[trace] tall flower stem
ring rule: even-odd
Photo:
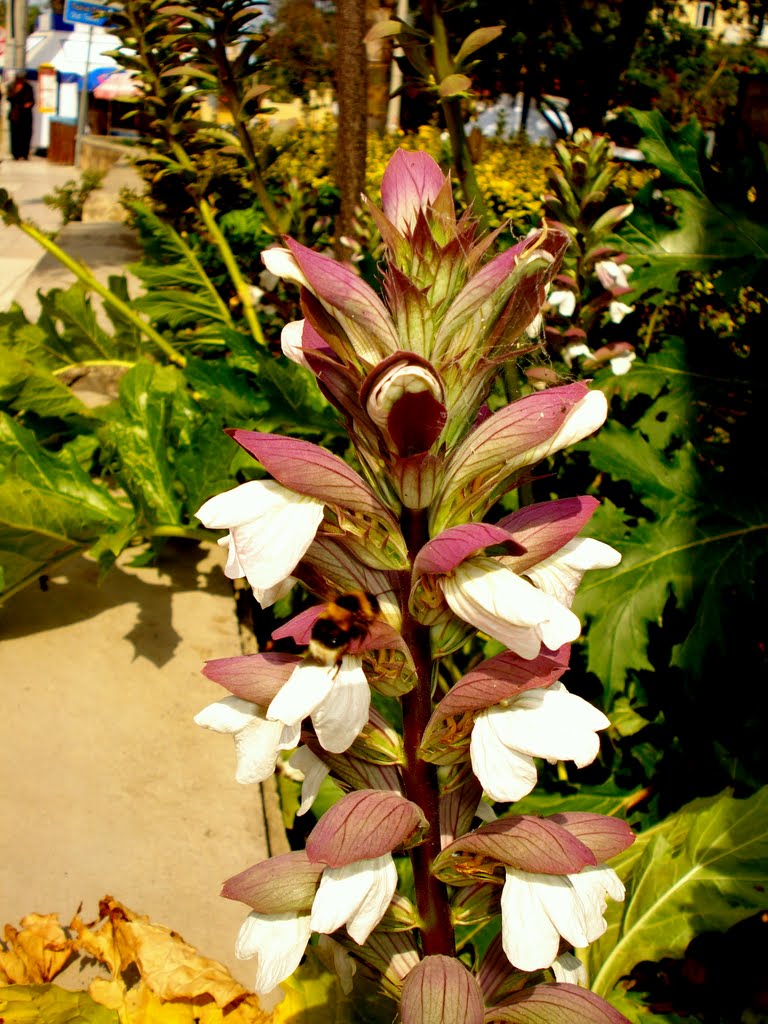
[[[463,191],[465,200],[484,230],[488,227],[485,199],[477,181],[463,125],[461,99],[452,95],[441,100],[447,130],[450,138],[453,166]],[[438,83],[454,72],[454,62],[450,52],[447,28],[443,19],[438,0],[421,0],[422,14],[432,33],[432,53],[435,78]]]
[[[439,790],[436,767],[417,756],[422,735],[431,715],[432,662],[429,629],[417,621],[408,611],[407,598],[404,602],[402,634],[411,652],[418,680],[415,688],[403,697],[404,745],[406,764],[403,772],[406,796],[421,807],[429,823],[429,831],[424,842],[411,850],[417,908],[420,916],[424,954],[455,956],[455,945],[446,886],[432,874],[431,865],[440,851]],[[402,524],[411,558],[429,538],[426,513],[422,510],[416,511],[404,510]]]

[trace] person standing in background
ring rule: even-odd
[[[24,72],[18,72],[8,89],[7,96],[9,107],[8,113],[11,141],[11,151],[14,160],[28,160],[31,138],[34,101],[34,94]]]

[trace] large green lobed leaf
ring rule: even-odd
[[[696,800],[638,837],[634,845],[610,863],[628,887],[625,904],[611,904],[606,914],[609,925],[605,934],[582,954],[588,966],[594,991],[606,997],[640,961],[681,956],[695,935],[705,931],[723,931],[765,907],[768,882],[768,786],[747,799],[736,799],[728,793]]]

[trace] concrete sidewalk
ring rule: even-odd
[[[46,205],[43,198],[68,181],[80,182],[81,172],[77,167],[52,164],[42,157],[30,157],[29,161],[3,161],[0,165],[0,186],[8,191],[18,206],[23,217],[31,220],[44,231],[57,233],[56,242],[72,257],[87,264],[104,283],[110,275],[124,273],[126,265],[139,259],[142,252],[132,232],[123,224],[114,219],[115,200],[121,187],[139,184],[136,172],[123,160],[107,170],[102,187],[91,194],[87,203],[88,221],[81,223],[74,222],[62,227],[60,212]],[[70,271],[16,226],[0,224],[0,311],[8,309],[13,301],[18,302],[30,318],[36,319],[39,306],[37,291],[69,287],[77,279]]]
[[[218,897],[223,880],[269,855],[287,849],[272,786],[239,786],[234,780],[235,759],[232,739],[199,729],[191,720],[198,710],[225,693],[199,673],[205,659],[237,655],[241,647],[230,581],[222,575],[221,549],[169,544],[161,563],[153,568],[131,568],[128,553],[100,585],[96,565],[84,557],[71,560],[43,589],[32,585],[0,607],[0,674],[4,687],[4,709],[0,721],[0,808],[5,826],[0,837],[0,928],[30,913],[57,912],[66,924],[81,904],[85,920],[95,917],[99,898],[107,894],[177,932],[207,955],[223,961],[246,986],[252,982],[253,967],[234,958],[233,943],[247,908]],[[0,311],[16,298],[31,317],[38,287],[68,286],[73,276],[16,228],[0,225]],[[55,229],[59,216],[41,201],[54,186],[79,177],[79,171],[34,157],[28,162],[0,164],[0,184],[43,229]],[[105,278],[139,253],[123,224],[69,224],[60,241]],[[67,979],[67,987],[82,988],[77,976]]]

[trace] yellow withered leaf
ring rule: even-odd
[[[75,952],[75,943],[69,938],[59,922],[56,914],[41,915],[32,913],[22,918],[20,930],[9,924],[5,926],[3,937],[7,950],[0,949],[0,982],[7,984],[39,984],[51,981],[72,958]]]

